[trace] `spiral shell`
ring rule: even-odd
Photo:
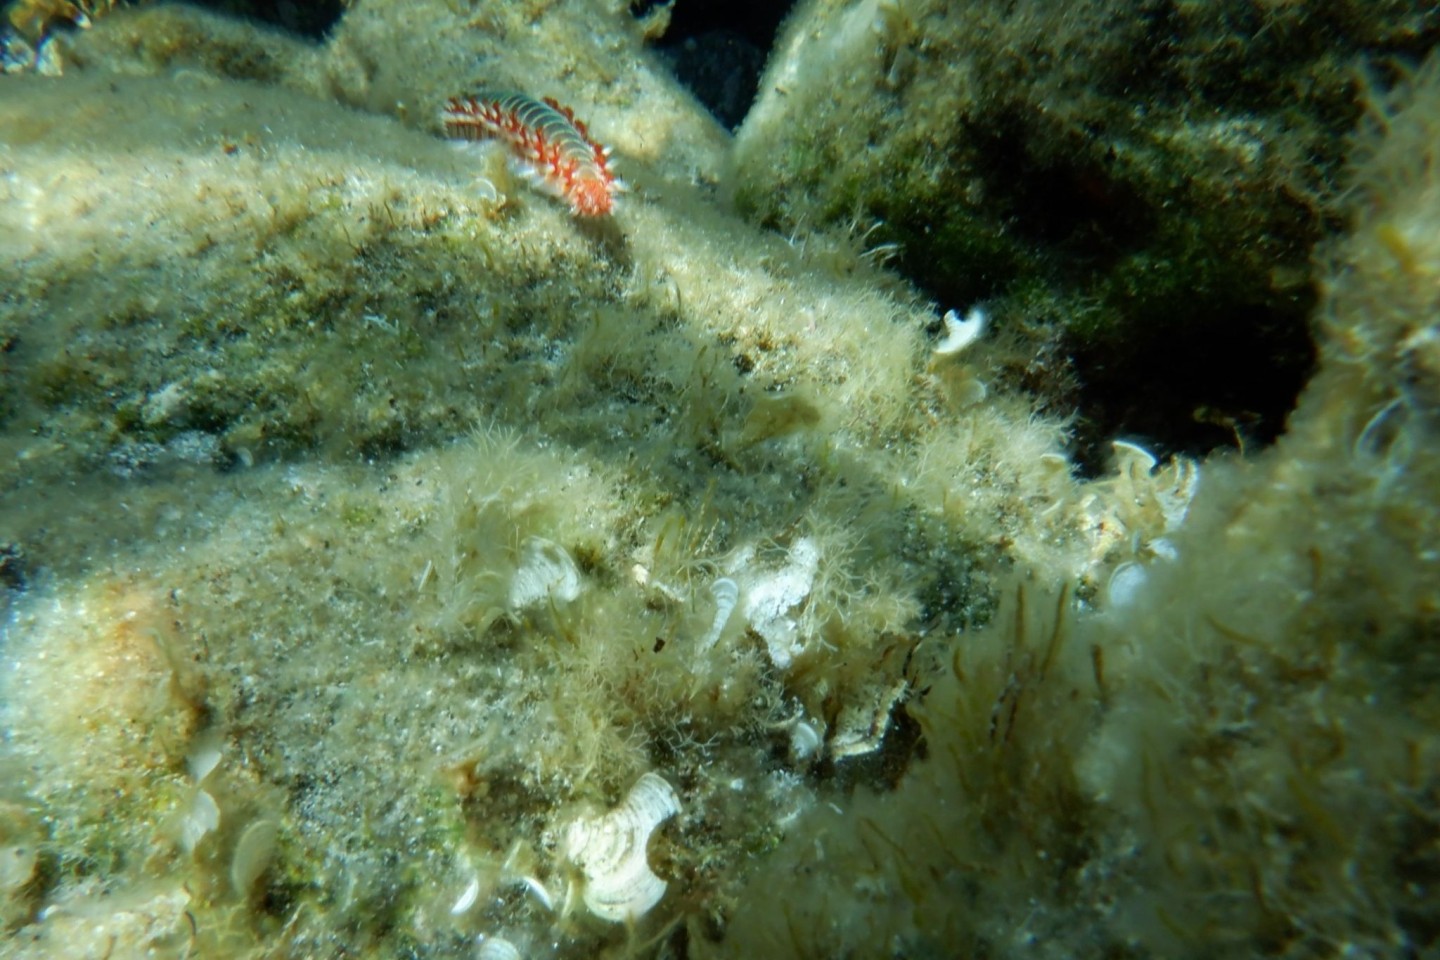
[[[660,824],[680,811],[679,799],[674,789],[665,779],[654,773],[645,773],[632,787],[624,802],[607,813],[593,817],[580,817],[570,823],[566,831],[565,854],[585,875],[584,901],[593,914],[609,921],[632,921],[651,909],[664,895],[667,884],[650,870],[646,854],[648,838]]]
[[[711,584],[710,591],[716,607],[711,627],[705,636],[700,641],[697,648],[702,654],[713,648],[718,641],[738,601],[739,589],[735,581],[729,578],[719,578]]]

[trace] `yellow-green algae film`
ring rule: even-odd
[[[939,156],[899,106],[963,70],[952,44],[977,17],[1022,39],[1050,21],[1038,5],[815,0],[797,6],[748,123],[733,142],[652,55],[656,21],[610,0],[351,2],[326,38],[310,41],[185,5],[11,3],[0,103],[0,957],[1422,957],[1440,950],[1440,443],[1439,61],[1418,59],[1437,28],[1423,8],[1375,3],[1365,37],[1412,36],[1416,63],[1350,72],[1357,109],[1327,148],[1345,157],[1302,259],[1318,279],[1307,319],[1316,362],[1277,439],[1186,451],[1132,435],[1106,437],[1104,463],[1077,469],[1073,439],[1093,422],[1055,345],[1086,325],[1069,310],[1116,308],[974,202],[969,239],[1005,237],[1008,277],[985,304],[942,299],[983,281],[930,284],[861,203],[852,178],[926,197]],[[557,97],[609,145],[628,188],[611,219],[578,222],[489,151],[446,144],[437,117],[446,98],[481,86]],[[819,86],[854,102],[870,146],[828,112],[767,128]],[[1285,6],[1235,4],[1236,30],[1297,30]],[[1135,4],[1095,2],[1072,11],[1143,33]],[[996,269],[983,244],[944,248],[956,271]],[[1177,3],[1167,23],[1216,29],[1214,16]],[[1053,50],[1016,81],[1037,91]],[[834,184],[814,172],[843,151]],[[1203,239],[1253,228],[1243,216]],[[1166,226],[1149,256],[1175,249]]]

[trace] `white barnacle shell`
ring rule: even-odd
[[[716,605],[714,617],[708,632],[699,642],[698,649],[700,653],[707,652],[717,643],[738,601],[739,587],[735,581],[727,577],[718,579],[711,584],[710,591]]]
[[[521,562],[512,579],[508,599],[511,612],[518,612],[545,602],[567,603],[577,598],[581,590],[580,573],[575,563],[563,547],[547,539],[531,536],[521,545]]]
[[[675,790],[665,779],[654,773],[645,773],[633,786],[623,803],[606,813],[592,817],[583,816],[569,823],[565,837],[565,855],[585,874],[584,901],[593,914],[609,921],[627,921],[636,919],[653,907],[664,894],[667,884],[650,870],[646,853],[648,838],[661,823],[680,811],[680,803]]]

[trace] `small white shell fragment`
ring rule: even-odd
[[[985,312],[978,306],[970,309],[963,321],[954,310],[949,310],[943,315],[946,331],[944,339],[934,348],[934,353],[940,356],[947,356],[958,354],[977,340],[983,334],[987,320]]]
[[[815,756],[823,744],[823,731],[810,721],[806,719],[799,719],[790,730],[790,753],[792,761],[798,763],[805,763]]]
[[[1048,475],[1065,477],[1069,475],[1071,465],[1069,460],[1062,454],[1051,452],[1043,454],[1039,457],[1039,463]]]
[[[60,54],[60,47],[54,37],[47,37],[39,45],[34,67],[37,74],[51,77],[63,75],[63,60]]]
[[[904,697],[907,687],[905,680],[898,680],[889,687],[879,691],[874,701],[868,705],[858,701],[842,707],[836,721],[836,728],[829,745],[830,756],[836,760],[872,753],[880,748],[890,724],[890,717],[895,705]]]
[[[739,589],[735,581],[729,578],[719,578],[711,584],[710,591],[716,605],[714,617],[709,632],[698,642],[698,651],[703,654],[713,648],[718,641],[738,601]]]
[[[191,746],[187,756],[187,764],[193,783],[200,784],[218,766],[222,758],[221,739],[215,732],[211,731],[201,735]]]
[[[246,895],[271,864],[278,845],[279,827],[274,820],[262,819],[250,825],[241,836],[237,844],[231,861],[230,876],[233,889],[242,896]]]
[[[455,917],[468,911],[477,902],[481,887],[479,877],[474,877],[470,882],[451,908],[450,913]]]
[[[514,944],[502,937],[492,936],[484,939],[476,953],[477,960],[520,960],[521,954],[518,948]]]
[[[585,875],[584,901],[593,914],[612,922],[631,921],[643,915],[661,899],[668,884],[649,869],[646,850],[649,837],[660,824],[680,811],[679,799],[674,789],[665,779],[654,773],[645,773],[632,787],[624,802],[609,812],[595,817],[580,817],[570,823],[566,831],[565,854]]]
[[[1117,472],[1123,475],[1148,475],[1158,462],[1156,457],[1146,449],[1130,441],[1116,440],[1112,444],[1117,463]]]
[[[787,669],[806,643],[797,621],[789,612],[800,605],[809,595],[819,568],[820,552],[813,538],[801,537],[791,545],[785,566],[777,570],[759,572],[748,577],[742,611],[748,623],[766,642],[768,652],[773,664],[780,669]]]
[[[210,832],[218,828],[220,821],[220,810],[212,796],[206,790],[197,790],[188,811],[183,815],[180,826],[180,843],[187,853],[193,852],[203,838]]]
[[[1168,538],[1161,537],[1150,541],[1146,546],[1158,561],[1175,562],[1179,557],[1179,552],[1173,541]]]
[[[1173,478],[1167,486],[1157,485],[1156,497],[1165,520],[1164,530],[1170,533],[1179,528],[1187,516],[1190,504],[1196,494],[1200,480],[1200,467],[1193,461],[1178,456],[1173,459],[1168,473],[1173,474]]]
[[[1144,566],[1135,562],[1126,562],[1117,567],[1112,574],[1107,586],[1107,600],[1111,609],[1122,609],[1133,605],[1148,579],[1148,574]]]
[[[555,910],[553,898],[549,891],[538,878],[527,875],[520,878],[520,881],[545,908],[551,911]]]
[[[509,608],[514,613],[548,601],[567,603],[577,598],[581,591],[581,580],[578,568],[565,549],[558,544],[540,537],[528,537],[521,546],[521,562],[512,579],[508,599]]]

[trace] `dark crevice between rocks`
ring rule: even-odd
[[[242,0],[188,0],[190,5],[270,25],[305,39],[318,41],[326,37],[345,11],[346,3],[342,0]]]
[[[1097,476],[1109,468],[1114,439],[1135,441],[1163,459],[1176,454],[1198,458],[1220,448],[1250,453],[1273,443],[1283,432],[1289,415],[1316,365],[1315,347],[1304,319],[1310,313],[1314,298],[1308,292],[1292,311],[1248,303],[1197,303],[1192,323],[1170,324],[1113,352],[1103,343],[1072,343],[1069,356],[1079,385],[1077,417],[1072,438],[1073,457],[1084,476]]]
[[[760,77],[777,32],[793,4],[771,0],[686,0],[669,5],[669,25],[652,47],[670,71],[724,127],[733,130],[739,126],[754,99]],[[657,0],[633,0],[630,12],[643,22],[664,14],[665,3]]]

